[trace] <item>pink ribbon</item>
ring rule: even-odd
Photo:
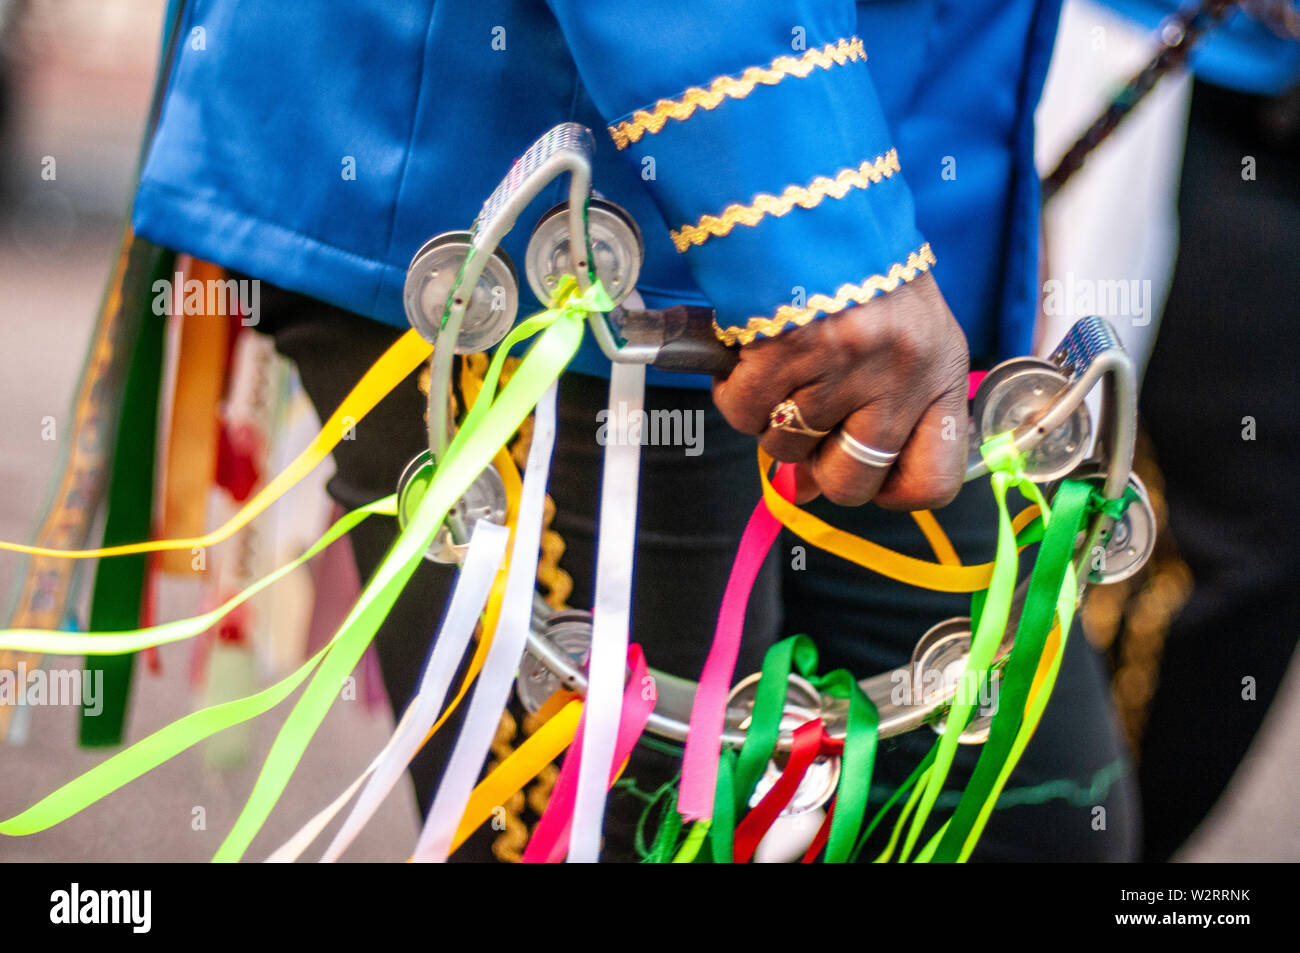
[[[584,710],[573,741],[569,748],[546,808],[522,856],[523,863],[557,863],[563,861],[568,847],[579,773],[586,714]],[[633,673],[625,688],[613,763],[609,779],[612,786],[620,768],[630,755],[645,726],[654,707],[656,694],[647,672],[646,660],[639,645],[631,644],[626,658]]]
[[[712,645],[700,679],[692,709],[685,749],[678,811],[687,820],[711,818],[725,716],[725,707],[739,652],[747,604],[758,573],[781,528],[781,524],[760,499],[744,531],[724,594]],[[793,499],[795,491],[794,466],[781,465],[773,481],[774,487],[784,499]]]

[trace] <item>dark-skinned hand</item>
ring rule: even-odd
[[[741,347],[739,363],[726,379],[714,378],[713,402],[736,430],[760,436],[760,445],[777,460],[797,464],[797,502],[804,503],[821,494],[838,505],[857,506],[873,500],[886,509],[907,510],[938,508],[953,500],[961,486],[967,457],[966,404],[969,359],[966,341],[932,277],[928,273],[859,305]],[[827,437],[817,438],[771,428],[768,413],[785,399],[793,399],[810,429],[832,431]],[[839,427],[867,446],[886,452],[900,451],[898,459],[888,469],[866,465],[848,454],[839,444]]]

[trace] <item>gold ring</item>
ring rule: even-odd
[[[788,399],[778,404],[769,414],[770,426],[774,429],[790,432],[820,439],[830,434],[830,430],[820,431],[809,427],[803,417],[795,401]]]

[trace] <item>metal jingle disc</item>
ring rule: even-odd
[[[826,754],[815,759],[806,772],[789,804],[782,811],[780,816],[795,816],[818,809],[833,797],[840,778],[841,760],[838,755]],[[791,672],[785,706],[780,723],[781,730],[788,731],[820,716],[822,709],[821,694],[805,679]],[[739,682],[729,693],[726,704],[727,724],[747,730],[762,673],[754,673]],[[788,759],[788,754],[781,753],[768,762],[756,785],[750,804],[756,805],[779,778]]]
[[[1137,493],[1138,499],[1130,503],[1121,519],[1114,522],[1108,531],[1100,558],[1091,558],[1089,581],[1104,585],[1128,579],[1142,569],[1154,551],[1156,539],[1156,518],[1146,488],[1136,474],[1129,474],[1129,484]]]
[[[405,312],[410,323],[427,342],[435,343],[448,303],[471,249],[469,232],[448,232],[432,238],[417,251],[407,271],[403,295]],[[519,288],[517,272],[503,249],[497,248],[490,254],[467,302],[455,349],[457,354],[478,353],[494,347],[512,328],[518,309]],[[456,289],[457,295],[463,295],[466,289]]]
[[[586,669],[592,638],[592,618],[589,612],[578,610],[567,610],[556,613],[548,619],[545,637],[562,652],[568,655],[579,669]],[[562,679],[530,652],[525,652],[516,678],[516,692],[525,709],[531,713],[537,712],[552,695],[563,687]]]
[[[615,304],[620,303],[634,290],[644,257],[644,245],[639,227],[627,212],[613,202],[593,197],[588,204],[587,221],[597,276]],[[540,220],[534,230],[525,253],[525,272],[530,288],[541,303],[549,302],[563,277],[574,272],[569,246],[568,202],[552,207]]]
[[[428,560],[444,564],[459,564],[468,548],[468,541],[457,544],[448,526],[453,513],[468,530],[479,518],[503,525],[506,519],[507,503],[504,482],[494,466],[489,465],[477,477],[449,512],[449,518],[439,530],[425,555]],[[425,450],[412,459],[399,479],[397,495],[397,514],[400,527],[404,528],[412,517],[432,478],[435,470],[430,452]]]
[[[990,395],[1004,380],[1018,372],[1028,368],[1039,368],[1061,373],[1060,369],[1050,361],[1032,356],[1023,356],[1008,359],[998,364],[987,372],[980,382],[972,401],[972,419],[977,424],[982,418]]]
[[[965,729],[958,738],[958,743],[970,745],[984,744],[988,739],[997,709],[997,702],[1001,676],[1001,669],[996,669],[991,672],[985,689],[978,701],[979,705],[968,722]],[[930,722],[934,734],[943,735],[947,724],[947,715],[943,715]]]
[[[1048,362],[1033,358],[1016,358],[995,367],[981,383],[975,397],[973,415],[983,441],[1014,429],[1037,416],[1048,407],[1055,395],[1068,384],[1068,378]],[[1049,482],[1071,473],[1085,457],[1091,436],[1091,417],[1085,403],[1081,402],[1066,420],[1024,455],[1024,471],[1033,482]]]
[[[792,726],[782,723],[782,727],[795,727],[812,718],[819,717],[822,711],[822,699],[816,688],[798,674],[790,673],[785,708],[788,717],[796,719]],[[725,703],[726,725],[743,731],[748,728],[762,673],[754,673],[739,681],[731,690]]]
[[[970,618],[957,617],[940,623],[925,633],[914,648],[912,660],[912,679],[909,698],[895,699],[898,704],[912,704],[930,707],[948,707],[956,693],[966,665],[972,639]],[[959,738],[959,742],[965,744],[981,744],[986,740],[996,702],[996,686],[1000,675],[994,671],[989,680],[990,692],[988,711],[983,704]],[[947,718],[940,715],[929,723],[936,733],[942,734]],[[905,684],[897,687],[905,690],[909,687]]]
[[[824,754],[816,758],[809,766],[790,801],[780,813],[783,818],[806,814],[823,806],[833,797],[841,777],[841,757],[833,754]],[[748,806],[755,807],[779,779],[788,759],[787,755],[782,754],[776,759],[769,761],[756,784]],[[799,721],[788,724],[783,721],[783,727],[790,728],[798,727]]]

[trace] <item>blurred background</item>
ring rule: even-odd
[[[56,473],[60,441],[41,440],[42,418],[66,419],[131,200],[137,158],[154,82],[165,0],[0,0],[4,55],[0,94],[0,301],[4,302],[0,341],[0,539],[28,541]],[[22,838],[0,838],[0,860],[208,861],[231,826],[292,703],[286,703],[254,721],[234,752],[197,746],[68,821],[44,833]],[[253,860],[264,857],[352,780],[383,745],[394,726],[385,705],[336,702],[272,816],[247,855]],[[78,707],[28,708],[8,726],[8,743],[0,743],[0,816],[12,816],[118,749],[78,747]],[[132,742],[200,707],[190,645],[182,643],[160,649],[157,670],[138,665],[126,737]],[[418,832],[417,813],[408,785],[400,785],[345,857],[351,861],[404,859]],[[201,600],[197,584],[166,576],[158,594],[160,621],[194,614]],[[22,564],[14,554],[0,551],[0,595],[7,609]],[[49,182],[40,174],[46,156],[56,159],[56,178]],[[194,829],[195,808],[203,808],[204,829]],[[89,564],[80,589],[89,589]],[[300,489],[322,492],[317,483]]]
[[[0,407],[0,539],[28,541],[57,471],[59,443],[41,438],[44,417],[66,418],[129,206],[140,140],[154,82],[165,0],[0,0],[0,302]],[[233,822],[289,705],[285,704],[255,721],[228,758],[199,745],[51,831],[29,837],[0,839],[0,860],[208,860]],[[1223,798],[1175,859],[1186,861],[1300,861],[1300,802],[1291,794],[1296,764],[1300,764],[1300,672],[1293,666],[1276,704]],[[384,704],[336,703],[249,856],[260,859],[328,801],[370,761],[393,728]],[[77,746],[77,708],[49,706],[21,711],[0,728],[0,817],[9,817],[106,757],[112,749]],[[194,685],[192,649],[183,643],[161,650],[155,665],[138,667],[126,737],[133,741],[200,706]],[[403,784],[346,855],[349,860],[394,860],[404,857],[418,830],[414,800]],[[202,597],[195,585],[171,578],[157,592],[159,620],[194,613]],[[0,595],[7,601],[18,583],[22,560],[0,552]],[[1110,91],[1099,87],[1066,119],[1055,116],[1075,133]],[[1112,50],[1111,76],[1124,75],[1140,45]],[[51,156],[58,165],[53,180],[41,175]],[[206,821],[200,829],[191,822],[198,807]]]

